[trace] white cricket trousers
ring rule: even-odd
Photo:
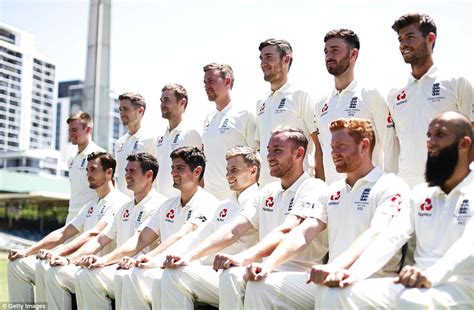
[[[72,299],[71,294],[75,294],[75,275],[81,268],[75,265],[68,265],[64,266],[51,267],[46,273],[45,279],[46,285],[46,297],[48,304],[49,310],[66,310],[72,308]]]
[[[461,280],[451,281],[429,289],[406,288],[405,286],[393,282],[394,278],[376,278],[362,281],[344,289],[320,287],[316,295],[316,308],[355,308],[368,307],[396,309],[421,309],[448,308],[452,307],[461,308],[468,308],[474,304],[474,291],[473,284],[468,281]]]
[[[162,299],[161,303],[162,309],[194,309],[194,302],[199,301],[217,307],[219,306],[219,276],[221,272],[214,271],[211,266],[194,263],[175,269],[166,269],[163,274],[161,284],[161,295]]]
[[[306,280],[308,276],[308,272],[273,272],[265,278],[259,281],[248,281],[247,286],[244,305],[245,309],[310,309],[314,308],[314,302],[317,285],[313,283],[306,284]]]
[[[132,310],[148,309],[152,309],[152,291],[153,281],[157,279],[161,280],[161,276],[164,271],[160,268],[141,268],[135,267],[126,271],[121,278],[121,285],[114,285],[117,287],[121,286],[121,295],[120,304],[123,309],[134,309]],[[158,302],[158,307],[153,306],[153,309],[159,309],[160,302]],[[158,295],[160,295],[162,291],[158,290]],[[161,296],[156,296],[159,301]],[[115,279],[115,281],[119,281],[119,279]]]
[[[8,261],[7,266],[8,283],[9,297],[9,301],[14,303],[27,302],[34,303],[34,289],[35,277],[36,259],[35,254],[27,257],[15,260],[16,261]]]
[[[101,309],[103,310],[108,309],[112,309],[111,300],[115,298],[120,299],[121,295],[121,291],[115,292],[114,289],[114,277],[119,277],[123,275],[124,270],[117,270],[117,264],[112,265],[101,268],[87,269],[82,269],[77,272],[75,276],[75,285],[77,305],[79,310]]]
[[[35,301],[38,302],[47,302],[46,290],[45,283],[45,275],[46,273],[50,268],[49,260],[39,260],[39,258],[36,262],[35,271]]]

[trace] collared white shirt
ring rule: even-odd
[[[142,229],[142,224],[155,214],[166,199],[164,196],[152,189],[145,198],[144,198],[136,205],[134,200],[132,200],[121,207],[115,215],[112,223],[104,229],[103,235],[104,234],[111,239],[116,241],[117,247],[119,247],[123,244],[138,231]]]
[[[261,240],[276,227],[282,224],[290,213],[294,205],[298,188],[307,180],[313,178],[305,172],[286,190],[283,189],[280,182],[275,182],[268,184],[261,189],[258,195],[254,197],[253,201],[247,204],[241,214],[251,223],[253,227],[259,231],[259,240]],[[313,257],[312,261],[310,264],[301,262],[299,258],[305,256],[304,252],[292,260],[278,267],[277,271],[301,271],[306,270],[315,262],[319,261],[325,254],[321,253],[320,257]],[[315,181],[320,183],[321,187],[325,189],[325,183],[319,179]]]
[[[127,189],[127,185],[125,179],[125,169],[128,163],[127,158],[129,155],[144,152],[150,153],[151,155],[156,156],[156,149],[155,138],[148,132],[141,127],[134,135],[130,135],[128,132],[125,134],[115,143],[114,156],[117,162],[117,166],[115,172],[116,187],[131,198],[133,198],[134,194],[131,190]]]
[[[194,242],[198,244],[213,233],[220,229],[222,226],[227,225],[237,218],[242,212],[247,204],[258,194],[258,184],[253,184],[253,185],[244,190],[238,198],[234,191],[231,198],[225,201],[221,201],[211,221],[193,236]],[[248,249],[257,243],[258,239],[258,231],[252,227],[251,229],[241,236],[230,245],[220,250],[219,252],[232,255]],[[215,254],[213,254],[202,260],[204,264],[211,265],[214,259]]]
[[[237,146],[244,146],[257,147],[258,143],[255,140],[255,115],[247,111],[234,106],[231,101],[222,111],[216,110],[205,118],[202,138],[206,160],[206,166],[204,178],[205,186],[206,190],[221,200],[228,199],[232,194],[225,176],[227,162],[225,158],[226,152],[231,148]]]
[[[155,215],[148,220],[144,225],[151,229],[159,236],[162,242],[178,231],[185,223],[189,222],[198,226],[199,227],[203,226],[211,220],[217,208],[219,201],[212,195],[204,190],[199,186],[196,192],[188,203],[183,207],[181,203],[181,196],[177,196],[166,201]]]
[[[335,258],[348,249],[354,241],[382,216],[388,215],[397,216],[399,212],[403,208],[408,208],[410,196],[410,190],[407,184],[399,177],[391,173],[385,173],[379,167],[375,167],[365,176],[356,181],[352,189],[344,180],[336,181],[330,185],[330,189],[328,202],[325,206],[321,220],[327,224],[329,247],[329,262],[333,261]],[[386,266],[382,272],[396,272],[400,266],[400,255],[396,255],[390,263]]]
[[[271,132],[280,125],[286,125],[295,127],[302,130],[309,141],[304,164],[304,168],[310,175],[314,175],[314,144],[309,134],[317,131],[314,119],[314,102],[308,93],[299,89],[288,82],[279,89],[269,94],[265,100],[257,102],[257,127],[255,133],[255,138],[260,144],[260,151],[261,157],[264,162],[261,167],[260,178],[259,182],[261,187],[271,182],[278,181],[278,179],[270,176],[268,164],[266,160],[268,152],[267,149],[268,143],[271,136]]]
[[[324,99],[316,104],[315,113],[315,120],[319,130],[319,139],[323,152],[323,162],[326,182],[329,184],[336,180],[345,179],[345,173],[338,173],[333,162],[331,154],[332,149],[331,144],[332,135],[329,129],[331,122],[340,118],[347,118],[345,119],[358,118],[367,119],[371,121],[374,127],[375,133],[375,145],[372,157],[373,164],[381,167],[387,172],[397,172],[398,158],[398,143],[394,126],[385,100],[377,89],[369,89],[361,87],[355,79],[344,90],[338,91],[334,88],[328,100]]]
[[[351,268],[352,273],[362,280],[372,274],[376,268],[388,260],[414,233],[416,237],[416,246],[414,256],[416,266],[423,270],[429,268],[445,255],[450,248],[464,233],[466,227],[471,221],[474,214],[474,173],[470,172],[468,176],[446,195],[439,187],[430,187],[425,183],[416,186],[413,190],[409,208],[404,209],[390,224],[387,230],[373,242]],[[457,276],[465,277],[474,281],[472,270],[465,270]]]
[[[72,219],[81,209],[87,202],[98,198],[97,193],[89,187],[89,183],[87,177],[87,157],[90,153],[98,151],[102,152],[106,151],[92,141],[86,147],[82,152],[78,152],[75,156],[69,159],[68,164],[69,176],[71,193],[69,203],[68,213],[68,218]]]
[[[158,192],[164,195],[165,197],[170,198],[180,195],[180,191],[173,187],[173,183],[171,173],[171,169],[172,161],[170,157],[171,152],[180,147],[188,146],[202,148],[202,142],[200,133],[196,130],[190,127],[188,123],[183,119],[174,129],[170,130],[168,126],[164,134],[157,139],[156,144],[156,155],[159,165],[159,169],[155,183],[155,186]]]
[[[101,199],[90,201],[84,205],[77,216],[71,220],[69,224],[74,226],[80,233],[87,231],[93,228],[101,221],[105,222],[107,225],[111,223],[116,212],[126,203],[130,201],[130,198],[116,189],[114,189]]]
[[[462,77],[452,77],[444,74],[434,65],[418,81],[410,74],[409,81],[405,87],[390,92],[388,99],[388,105],[393,119],[400,144],[399,167],[398,173],[412,188],[417,184],[424,182],[425,165],[427,157],[426,134],[430,121],[439,113],[450,110],[462,113],[472,120],[473,90],[472,86],[468,80]]]

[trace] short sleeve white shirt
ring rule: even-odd
[[[417,184],[424,182],[424,170],[427,157],[426,134],[430,121],[439,113],[450,110],[461,112],[472,120],[473,88],[469,81],[462,77],[455,78],[442,73],[434,64],[423,77],[417,80],[410,74],[409,82],[405,87],[392,91],[388,97],[388,105],[393,119],[400,144],[399,167],[398,173],[412,188]]]
[[[329,184],[336,180],[345,179],[346,175],[336,171],[331,154],[331,141],[332,135],[329,129],[331,122],[340,118],[361,118],[370,120],[374,126],[375,132],[375,145],[372,157],[373,159],[373,164],[384,168],[384,171],[391,172],[397,172],[398,156],[398,150],[395,129],[385,100],[377,89],[367,89],[360,86],[356,80],[353,80],[346,88],[340,91],[334,89],[328,100],[322,100],[316,104],[315,113],[315,120],[319,130],[319,139],[323,152],[323,162],[326,182]]]
[[[255,139],[255,115],[248,111],[240,109],[230,103],[221,111],[216,110],[205,118],[202,138],[206,160],[206,166],[204,179],[205,183],[205,189],[219,199],[222,200],[228,199],[233,193],[229,188],[226,178],[226,164],[225,153],[231,148],[237,146],[244,146],[257,147],[258,145]]]
[[[93,228],[101,221],[105,222],[107,225],[111,223],[115,214],[126,202],[130,201],[130,198],[116,189],[114,189],[101,199],[97,200],[93,200],[86,203],[75,218],[73,218],[69,224],[73,225],[80,233],[87,231]]]
[[[200,186],[189,202],[183,207],[181,203],[181,195],[167,200],[156,214],[144,225],[151,229],[159,236],[162,242],[178,231],[185,223],[189,222],[198,226],[198,228],[208,223],[212,218],[217,208],[219,201],[212,195],[204,190]]]
[[[168,127],[163,135],[158,138],[156,144],[156,154],[159,165],[159,169],[155,183],[157,191],[165,196],[165,197],[170,198],[180,195],[180,191],[174,188],[171,173],[171,169],[172,161],[170,157],[171,152],[180,147],[188,146],[202,148],[202,142],[200,133],[195,129],[191,128],[185,120],[182,120],[177,127],[170,131]]]
[[[388,229],[371,244],[351,268],[351,272],[360,279],[370,276],[378,266],[384,264],[415,232],[416,238],[416,244],[414,256],[416,266],[424,271],[436,263],[464,233],[474,214],[474,173],[472,172],[448,194],[444,193],[439,187],[430,187],[425,183],[416,186],[413,190],[410,206],[391,222]],[[465,270],[458,275],[474,281],[472,270]]]
[[[114,156],[117,162],[115,173],[116,187],[122,192],[126,194],[131,198],[134,196],[132,191],[127,188],[125,177],[125,169],[128,163],[127,158],[129,155],[144,152],[149,153],[154,156],[156,156],[156,148],[155,139],[152,135],[142,128],[140,128],[133,136],[127,133],[118,140],[115,145]]]
[[[314,119],[314,102],[309,93],[301,90],[287,82],[279,89],[272,93],[263,101],[257,102],[257,107],[256,111],[257,117],[257,128],[255,133],[255,137],[260,143],[260,148],[261,158],[266,160],[267,154],[267,146],[273,130],[280,125],[289,125],[301,129],[310,142],[308,146],[304,163],[304,168],[310,175],[314,175],[314,144],[311,139],[310,134],[317,131]],[[262,164],[259,183],[263,186],[271,182],[278,181],[278,179],[270,176],[268,164]]]
[[[115,215],[111,225],[106,227],[103,233],[104,234],[111,239],[116,241],[117,247],[121,246],[140,229],[142,228],[141,225],[157,212],[162,203],[166,200],[165,197],[153,190],[151,190],[145,198],[144,198],[136,205],[134,200],[132,200],[121,207]]]
[[[89,183],[87,179],[87,157],[90,153],[98,151],[104,152],[104,149],[98,146],[91,140],[87,147],[83,151],[78,153],[73,157],[68,160],[68,165],[71,193],[68,212],[73,216],[68,216],[69,219],[75,216],[87,202],[98,198],[97,193],[89,187]]]
[[[344,180],[336,181],[330,185],[329,198],[321,220],[327,224],[329,247],[329,262],[348,249],[353,242],[364,232],[366,231],[377,217],[381,215],[388,215],[397,216],[401,209],[408,206],[410,197],[410,191],[408,185],[399,177],[391,173],[387,174],[382,171],[379,167],[375,167],[370,173],[357,181],[352,188]],[[385,272],[396,272],[400,266],[400,255],[396,255],[393,259],[384,269]]]
[[[282,224],[293,209],[296,192],[306,179],[313,178],[305,172],[287,189],[283,190],[280,182],[273,182],[265,186],[261,189],[259,194],[254,197],[253,201],[247,204],[241,214],[259,231],[259,239],[261,240],[276,227]],[[298,260],[298,257],[278,267],[278,271],[300,270],[301,271],[306,270],[310,265],[301,264]],[[315,258],[312,263],[316,262]]]

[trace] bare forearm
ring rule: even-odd
[[[85,232],[76,238],[71,242],[63,246],[56,251],[58,255],[65,256],[70,255],[76,251],[90,240],[95,237],[98,233],[99,232]]]
[[[136,235],[131,238],[124,244],[121,247],[117,248],[110,253],[104,256],[105,263],[108,265],[118,262],[122,257],[127,256],[133,256],[140,252],[148,244],[144,244],[144,242],[141,242],[138,235]]]
[[[246,265],[259,260],[270,255],[275,249],[278,245],[283,239],[286,234],[281,231],[273,231],[268,234],[265,238],[256,245],[238,255],[244,258],[244,265]]]
[[[60,244],[66,241],[70,236],[68,236],[64,233],[64,229],[62,228],[52,232],[45,237],[36,244],[27,249],[27,256],[30,255],[37,253],[40,249],[51,249]]]
[[[234,234],[230,230],[222,234],[214,234],[207,239],[199,246],[194,250],[189,253],[190,257],[190,261],[195,260],[210,254],[216,253],[222,249],[230,245],[236,241],[239,236]]]
[[[167,249],[172,245],[178,241],[180,238],[181,240],[182,235],[174,234],[167,239],[160,243],[156,248],[151,251],[150,251],[148,255],[152,257],[152,256],[156,256]]]
[[[99,252],[105,245],[101,244],[96,238],[93,238],[90,240],[80,248],[71,255],[69,257],[71,261],[74,261],[80,258],[81,256],[86,255],[95,254]]]
[[[355,240],[348,249],[335,258],[331,265],[333,265],[343,269],[347,269],[359,258],[362,253],[368,246],[378,235],[379,231],[369,229],[366,231]]]

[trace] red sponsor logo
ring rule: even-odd
[[[175,215],[175,213],[174,209],[169,210],[166,214],[166,218],[169,219],[174,219]]]
[[[205,129],[209,127],[210,123],[209,119],[208,121],[207,119],[204,125],[204,127]]]
[[[433,208],[431,199],[427,198],[425,200],[420,206],[421,211],[431,211],[432,209]]]
[[[387,119],[387,123],[389,124],[393,124],[393,120],[391,115],[389,112]]]
[[[94,208],[92,206],[88,209],[87,214],[87,215],[91,215],[93,212]]]
[[[224,208],[219,214],[220,219],[221,218],[225,218],[227,215],[228,209]]]
[[[128,219],[130,215],[129,211],[130,210],[126,209],[123,214],[122,216],[124,220],[128,220]]]
[[[265,108],[265,102],[263,102],[259,110],[259,114],[260,113],[264,112]]]
[[[392,201],[393,205],[397,207],[397,211],[400,212],[401,208],[402,199],[400,194],[398,194],[394,195],[391,199],[391,203]]]
[[[157,144],[157,145],[161,145],[163,143],[164,137],[162,136],[158,139]]]
[[[322,108],[321,113],[323,113],[327,111],[328,109],[328,103],[325,103]]]
[[[340,196],[341,198],[341,193],[342,192],[338,191],[336,193],[330,196],[330,200],[334,201],[339,200]]]
[[[406,93],[404,89],[400,94],[398,94],[396,98],[398,102],[399,101],[407,99],[406,98]]]
[[[270,196],[270,197],[267,198],[265,202],[265,206],[268,207],[273,207],[274,205],[274,198]]]

